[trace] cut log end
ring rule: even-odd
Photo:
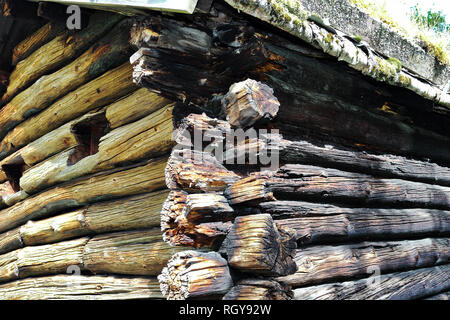
[[[160,284],[161,291],[168,300],[178,300],[190,298],[198,298],[204,296],[212,297],[217,296],[221,296],[228,292],[233,285],[227,262],[216,252],[203,253],[194,251],[184,251],[174,255],[169,261],[167,266],[158,277]]]
[[[295,236],[295,231],[286,227],[278,227],[274,222],[271,216],[267,214],[259,214],[236,218],[233,227],[223,243],[223,248],[227,255],[230,266],[244,272],[269,276],[289,275],[296,272],[296,265],[293,259],[296,247]]]
[[[294,295],[292,288],[288,286],[280,283],[272,279],[246,279],[242,280],[227,293],[223,298],[223,300],[292,300]]]
[[[277,98],[273,95],[273,91],[269,86],[251,79],[244,80],[246,81],[236,83],[231,86],[229,92],[222,98],[222,105],[228,121],[229,121],[232,127],[238,127],[243,128],[251,126],[261,119],[272,120],[274,119],[278,112],[280,104]]]

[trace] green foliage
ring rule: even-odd
[[[415,6],[411,7],[412,12],[411,19],[420,25],[433,30],[436,32],[450,32],[450,24],[447,23],[445,15],[440,11],[436,11],[428,10],[425,14],[420,10],[416,4]]]

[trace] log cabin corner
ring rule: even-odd
[[[418,45],[354,6],[349,0],[223,0],[141,1],[113,0],[0,0],[0,299],[223,299],[227,300],[390,299],[448,299],[450,287],[450,68]],[[80,28],[70,29],[67,23],[69,5],[80,6]]]

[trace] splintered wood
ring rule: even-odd
[[[231,288],[233,284],[228,266],[227,261],[215,252],[210,252],[206,253],[193,251],[183,251],[173,256],[169,261],[166,267],[162,271],[158,278],[163,295],[170,299],[175,299],[200,298],[206,296],[210,298],[223,295]]]
[[[232,127],[236,127],[245,128],[251,126],[261,119],[264,119],[269,121],[274,119],[278,111],[280,104],[277,98],[273,95],[273,91],[269,86],[251,79],[245,81],[233,84],[230,88],[228,93],[222,98],[222,103],[228,121]]]
[[[296,271],[296,265],[293,258],[296,247],[295,237],[295,233],[292,229],[277,227],[270,215],[264,214],[240,217],[236,218],[232,228],[223,244],[230,266],[245,272],[270,276],[276,276],[292,274]]]

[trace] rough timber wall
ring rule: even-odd
[[[395,299],[442,298],[450,288],[450,183],[450,137],[448,112],[439,112],[430,101],[405,88],[390,86],[353,70],[329,55],[269,26],[250,19],[217,0],[208,16],[195,19],[148,17],[135,20],[131,42],[139,49],[132,57],[135,82],[177,102],[180,112],[175,139],[177,147],[170,156],[166,170],[166,183],[171,191],[161,212],[161,226],[165,241],[175,246],[202,248],[208,252],[184,251],[174,255],[158,278],[164,295],[170,299],[203,298],[248,299]],[[250,158],[268,154],[279,154],[279,167],[266,168],[268,163],[251,164]],[[254,129],[257,134],[229,143],[228,138],[235,129]],[[226,1],[240,9],[251,12],[250,4],[258,1]],[[321,26],[308,22],[319,34]],[[245,155],[245,162],[237,163],[238,155]],[[262,12],[262,8],[252,7],[256,16]],[[279,133],[266,133],[271,129],[278,129]],[[204,139],[199,145],[196,136]]]
[[[390,85],[399,75],[410,74],[402,68],[384,82],[365,75],[316,47],[234,9],[250,10],[244,3],[256,4],[252,1],[217,1],[191,16],[155,13],[133,18],[100,11],[85,11],[89,18],[81,32],[69,32],[58,22],[49,22],[15,47],[12,62],[15,66],[4,92],[0,113],[0,299],[197,299],[445,299],[450,289],[450,125],[448,109],[408,88]],[[233,133],[250,129],[257,134],[227,141]],[[316,36],[326,31],[308,20]]]
[[[68,31],[63,23],[49,22],[15,47],[12,64],[16,65],[10,76],[0,111],[0,299],[105,299],[162,298],[157,277],[173,253],[181,250],[167,244],[162,240],[159,215],[167,194],[164,177],[164,170],[171,146],[173,102],[134,84],[129,59],[132,53],[129,43],[131,20],[124,16],[100,11],[85,12],[89,17],[87,26],[78,32]]]

